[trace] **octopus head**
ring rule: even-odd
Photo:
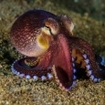
[[[31,57],[36,57],[40,56],[48,50],[51,44],[52,42],[53,44],[53,37],[57,35],[58,35],[59,31],[59,24],[54,17],[55,15],[48,13],[47,12],[47,16],[45,11],[45,13],[41,12],[38,12],[41,10],[36,10],[31,12],[32,11],[27,12],[19,17],[15,22],[12,27],[10,36],[11,40],[11,41],[14,46],[21,54]]]

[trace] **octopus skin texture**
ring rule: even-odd
[[[18,17],[16,21],[14,23],[11,29],[10,36],[11,42],[16,49],[20,53],[28,57],[26,57],[19,60],[14,61],[11,68],[13,73],[21,77],[24,77],[28,79],[32,77],[35,81],[39,80],[43,81],[48,80],[54,78],[61,87],[63,89],[67,91],[71,90],[72,87],[76,85],[75,80],[81,78],[89,78],[94,82],[99,82],[99,81],[104,79],[104,77],[105,77],[103,72],[105,68],[105,59],[100,56],[94,54],[94,52],[92,48],[89,44],[88,42],[81,38],[77,37],[74,36],[72,31],[74,27],[74,24],[72,20],[67,16],[66,15],[58,16],[46,11],[37,9],[32,10],[28,11],[27,12]]]

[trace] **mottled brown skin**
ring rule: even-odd
[[[100,69],[96,61],[95,60],[95,55],[93,50],[89,44],[84,40],[80,38],[72,36],[72,31],[74,27],[72,21],[69,17],[65,16],[57,16],[51,13],[47,12],[43,10],[32,10],[25,13],[18,18],[12,26],[10,35],[11,41],[13,45],[18,51],[24,55],[28,56],[28,58],[24,58],[17,61],[13,64],[12,69],[16,71],[16,75],[18,71],[20,74],[29,75],[32,77],[36,74],[40,79],[42,75],[47,76],[47,73],[53,73],[54,74],[57,81],[64,90],[68,91],[76,84],[74,83],[75,79],[74,76],[76,75],[77,76],[74,69],[76,68],[77,64],[81,64],[76,72],[79,72],[82,68],[87,72],[86,74],[91,80],[95,82],[99,82],[103,77],[100,71],[98,70]],[[33,66],[29,66],[32,59],[35,59]],[[88,62],[87,58],[90,59],[89,60],[89,65],[84,61],[87,60],[87,62]],[[86,65],[91,66],[88,71],[88,67],[86,70]],[[84,54],[87,56],[86,60],[83,56]],[[26,60],[28,59],[30,60],[27,64]],[[75,67],[72,65],[76,63]],[[89,72],[90,68],[92,70]],[[75,60],[73,62],[72,58],[73,59]]]
[[[15,46],[18,51],[24,54],[23,52],[26,52],[25,55],[30,56],[32,55],[28,53],[33,52],[35,44],[36,36],[41,33],[41,32],[40,28],[44,26],[45,25],[44,22],[46,19],[52,17],[52,18],[56,18],[56,16],[48,12],[44,12],[43,10],[37,10],[39,11],[33,10],[31,10],[27,12],[23,15],[18,18],[13,25],[12,29],[11,27],[11,31],[10,35],[12,44]],[[31,47],[30,44],[30,43],[32,43]]]

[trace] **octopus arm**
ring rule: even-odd
[[[59,34],[57,38],[56,43],[53,47],[54,48],[52,48],[54,52],[53,55],[52,63],[53,67],[53,72],[57,81],[62,88],[67,91],[69,91],[74,83],[72,82],[74,82],[73,79],[73,70],[72,63],[71,59],[72,61],[71,51],[69,47],[68,41],[67,40],[63,34]]]
[[[100,70],[102,74],[104,79],[105,79],[105,58],[104,57],[99,55],[95,55],[96,61],[98,64],[100,68]]]
[[[79,55],[83,57],[82,61],[85,62],[85,67],[87,76],[93,81],[95,82],[99,82],[101,78],[102,79],[103,78],[102,74],[101,74],[99,66],[96,61],[94,52],[92,48],[88,42],[80,38],[76,37],[70,37],[69,40],[70,43],[69,43],[72,47],[72,49],[76,49],[80,52],[78,53],[82,53]]]

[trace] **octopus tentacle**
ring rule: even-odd
[[[53,72],[57,82],[62,89],[68,91],[72,89],[72,86],[73,88],[76,84],[76,82],[75,79],[76,81],[75,71],[74,69],[73,74],[72,81],[70,81],[68,76],[66,72],[60,68],[56,68],[55,65],[54,65],[52,69],[53,69]],[[71,85],[71,83],[72,83],[72,84]]]
[[[70,37],[69,40],[70,40],[70,44],[72,47],[72,49],[77,49],[82,53],[83,57],[83,62],[87,63],[86,64],[86,70],[87,74],[90,78],[92,81],[96,82],[100,81],[101,78],[103,78],[101,73],[100,72],[98,64],[95,62],[95,56],[91,47],[86,41],[80,38],[76,37]]]
[[[105,58],[103,56],[95,55],[96,60],[98,63],[99,64],[105,66]]]
[[[73,68],[72,61],[71,50],[68,45],[67,38],[65,38],[63,34],[60,34],[57,39],[56,41],[57,43],[52,47],[55,47],[51,49],[55,50],[52,56],[53,56],[52,63],[53,67],[53,71],[56,79],[57,81],[63,89],[67,91],[70,90],[71,86],[72,87],[74,81],[73,76],[74,76],[73,73]],[[56,45],[57,47],[54,46]]]
[[[18,60],[13,63],[11,67],[13,73],[21,77],[23,77],[28,78],[26,79],[33,78],[34,80],[38,80],[39,79],[43,81],[47,79],[49,79],[49,80],[53,78],[53,76],[51,72],[51,69],[40,69],[39,67],[39,69],[35,66],[31,67],[27,65],[26,66],[25,59],[27,58],[23,58],[23,59]]]
[[[100,72],[102,73],[104,80],[105,78],[105,58],[103,56],[95,55],[96,59],[96,61],[98,64],[100,68]]]

